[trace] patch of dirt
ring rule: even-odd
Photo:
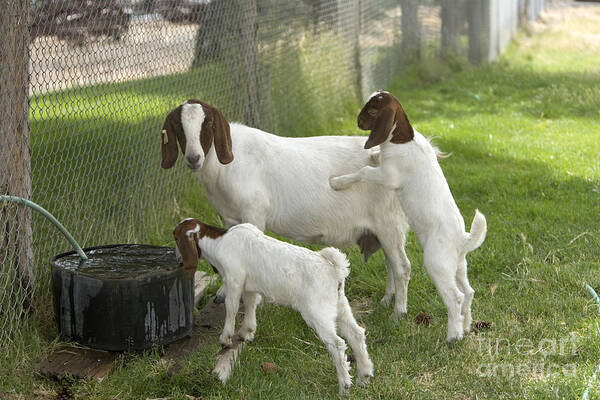
[[[552,47],[556,49],[567,49],[580,48],[586,51],[600,51],[600,3],[581,3],[569,1],[562,1],[552,3],[545,12],[543,12],[539,20],[528,23],[527,28],[532,32],[537,33],[550,30],[560,34],[555,37]]]
[[[354,315],[356,319],[362,314],[370,314],[373,310],[373,304],[371,299],[366,297],[361,298],[355,298],[350,302],[350,306]]]
[[[128,32],[119,40],[104,38],[79,46],[53,36],[39,36],[29,45],[30,57],[29,67],[30,75],[29,95],[33,95],[80,86],[126,81],[184,72],[188,70],[194,58],[194,45],[198,30],[198,24],[175,24],[162,20],[132,21]]]

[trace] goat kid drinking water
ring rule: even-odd
[[[357,385],[364,386],[373,375],[373,366],[367,352],[365,331],[355,320],[344,292],[344,281],[349,272],[349,264],[345,255],[338,250],[330,247],[317,252],[277,240],[265,235],[252,224],[235,225],[227,230],[210,226],[195,219],[185,219],[174,229],[174,236],[186,270],[194,274],[199,258],[205,258],[220,274],[226,289],[225,307],[226,313],[224,328],[219,340],[225,347],[231,345],[240,298],[244,301],[245,312],[244,319],[237,334],[246,341],[253,340],[256,328],[256,308],[262,296],[274,303],[291,307],[300,312],[303,318],[325,344],[334,362],[337,371],[340,395],[345,394],[352,383],[345,354],[346,344],[337,334],[337,330],[348,340],[355,354],[357,363]]]
[[[395,190],[405,212],[410,226],[416,234],[424,252],[424,264],[447,308],[448,318],[447,341],[458,340],[471,330],[471,305],[474,294],[467,277],[466,254],[480,246],[485,239],[487,227],[485,216],[476,210],[470,233],[466,233],[464,221],[452,195],[438,162],[435,149],[425,137],[413,129],[399,101],[390,92],[380,91],[372,94],[358,116],[358,125],[360,129],[371,131],[365,146],[365,150],[380,145],[380,165],[376,167],[366,166],[354,173],[330,178],[330,186],[336,190],[343,190],[360,181],[376,183]]]

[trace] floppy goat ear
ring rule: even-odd
[[[403,108],[399,102],[397,102],[397,108],[395,114],[395,119],[396,127],[392,133],[392,137],[391,142],[397,144],[406,143],[410,141],[414,138],[414,130],[408,119],[408,118]]]
[[[203,106],[205,113],[210,114],[210,118],[206,118],[202,126],[200,141],[205,155],[207,154],[212,143],[214,145],[217,156],[221,164],[229,164],[234,158],[232,151],[232,143],[230,131],[230,126],[228,122],[220,111],[214,107],[203,104]]]
[[[387,138],[394,124],[395,113],[392,107],[387,106],[380,111],[376,119],[370,134],[364,146],[365,149],[369,149],[375,146],[382,144]]]
[[[188,278],[192,280],[194,279],[194,275],[197,269],[198,261],[201,255],[201,251],[198,247],[197,241],[198,237],[195,232],[187,232],[178,226],[173,232],[178,249],[183,261],[185,272]]]
[[[184,140],[184,134],[181,122],[181,105],[170,112],[165,119],[162,130],[162,158],[161,167],[165,169],[171,168],[175,163],[178,156],[177,140],[179,139]]]

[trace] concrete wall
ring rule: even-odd
[[[477,29],[469,31],[470,38],[470,42],[481,48],[481,61],[493,61],[504,51],[517,31],[519,24],[537,19],[548,4],[550,0],[471,0],[470,5],[472,7],[476,6],[477,10],[476,15],[471,15],[471,22],[476,22]],[[479,21],[473,21],[474,18],[479,18]]]

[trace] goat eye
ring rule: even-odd
[[[375,108],[371,108],[367,110],[367,112],[370,116],[374,116],[376,115],[378,111]]]

